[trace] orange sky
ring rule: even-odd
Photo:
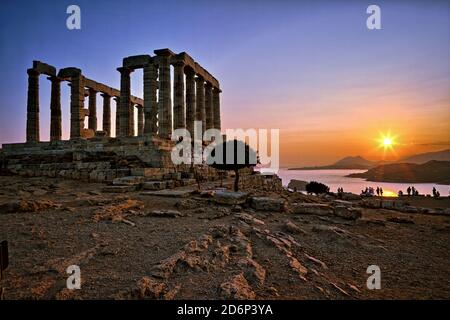
[[[0,82],[0,143],[25,142],[27,85],[27,70],[33,60],[41,60],[59,68],[74,66],[81,68],[86,76],[116,88],[120,88],[120,75],[116,69],[122,62],[123,57],[140,54],[152,54],[153,49],[170,48],[176,52],[186,51],[220,81],[221,90],[222,128],[251,128],[280,129],[281,166],[320,165],[332,163],[345,156],[360,155],[371,160],[382,160],[384,151],[377,149],[379,134],[389,132],[396,136],[395,154],[389,154],[388,159],[416,153],[450,148],[450,15],[448,1],[380,1],[382,30],[369,30],[366,25],[368,3],[361,1],[282,1],[218,1],[208,6],[201,2],[141,1],[124,11],[121,5],[99,0],[83,2],[83,11],[93,13],[84,15],[82,30],[68,31],[64,23],[65,11],[51,1],[36,1],[26,10],[15,2],[6,2],[0,12],[1,36],[0,64],[4,81]],[[50,82],[40,77],[40,114],[41,140],[48,141],[50,128]],[[63,85],[61,94],[63,138],[68,139],[70,122],[70,94],[68,85]],[[142,70],[132,74],[132,95],[143,97]],[[147,12],[167,12],[171,15],[155,15],[149,20]],[[101,115],[102,99],[97,97],[97,113]],[[115,116],[115,103],[111,113]],[[99,116],[98,128],[102,124]]]

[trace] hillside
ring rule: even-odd
[[[363,178],[369,181],[386,182],[413,183],[429,183],[450,184],[450,161],[435,161],[433,160],[422,164],[400,163],[381,165],[362,173],[356,173],[348,175],[348,177]]]
[[[441,161],[450,161],[450,149],[434,152],[430,152],[414,155],[404,158],[400,161],[398,162],[407,163],[412,163],[421,164],[430,161],[434,160]]]

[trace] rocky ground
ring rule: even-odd
[[[4,177],[0,178],[0,238],[9,240],[10,265],[1,284],[6,288],[5,299],[131,299],[358,299],[450,299],[450,199],[407,199],[409,205],[392,202],[378,203],[379,198],[364,202],[356,198],[344,201],[329,197],[308,196],[286,191],[275,193],[244,190],[247,194],[230,197],[212,191],[194,192],[186,186],[175,192],[154,192],[138,191],[123,193],[102,192],[103,184],[46,178]],[[66,268],[74,264],[81,266],[82,290],[66,290]],[[369,290],[366,286],[368,265],[378,265],[381,269],[381,290]],[[207,183],[202,186],[206,191],[216,188],[219,184]]]

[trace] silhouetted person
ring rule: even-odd
[[[417,195],[416,194],[416,190],[414,186],[412,186],[411,191],[413,196]]]
[[[382,198],[383,194],[383,189],[380,187],[379,191]]]
[[[408,197],[409,196],[411,195],[411,187],[408,187],[407,190]]]
[[[378,197],[380,194],[380,189],[377,185],[376,192]]]
[[[403,194],[402,190],[399,190],[398,192],[398,196],[403,196]]]
[[[434,186],[432,190],[433,196],[434,197],[436,197],[437,191],[435,187]]]

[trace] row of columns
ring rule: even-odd
[[[84,120],[86,115],[84,111],[84,100],[85,96],[89,96],[88,107],[88,128],[97,131],[97,91],[89,87],[87,94],[84,85],[83,76],[72,77],[70,85],[71,89],[71,119],[70,138],[77,138],[82,136],[81,128],[84,128]],[[28,69],[27,123],[26,132],[26,142],[38,142],[40,133],[39,118],[39,79],[40,73],[34,69]],[[49,76],[47,79],[51,81],[50,118],[50,141],[60,141],[62,137],[61,87],[62,79],[56,76]],[[103,131],[105,131],[107,136],[111,136],[111,96],[106,93],[101,93],[103,100]],[[138,108],[138,126],[137,135],[144,135],[144,106],[131,104],[131,101],[129,105],[130,119],[130,135],[134,135],[134,108]],[[116,136],[121,125],[119,122],[121,118],[118,112],[116,114]],[[119,111],[120,101],[120,97],[113,97],[116,101],[116,111]]]
[[[116,136],[135,136],[134,107],[138,109],[137,135],[158,135],[163,138],[171,138],[173,128],[185,128],[193,135],[195,121],[202,121],[202,131],[213,128],[221,130],[220,107],[220,89],[215,87],[182,61],[174,62],[173,106],[171,94],[171,68],[170,55],[157,55],[158,64],[149,63],[143,67],[144,97],[144,106],[131,104],[131,87],[130,75],[133,69],[122,67],[117,69],[121,74],[120,89],[120,97],[114,97],[116,104]],[[94,88],[85,89],[85,79],[80,73],[70,77],[71,96],[70,101],[71,118],[70,133],[70,139],[83,137],[84,123],[85,117],[88,116],[88,128],[97,132],[97,92]],[[32,68],[27,70],[28,78],[27,125],[26,134],[27,142],[39,142],[39,71]],[[50,106],[51,112],[50,141],[59,141],[62,137],[61,114],[61,83],[64,79],[54,76],[50,76],[51,86],[51,101]],[[105,93],[101,93],[103,100],[103,129],[109,137],[111,134],[111,96]],[[84,109],[84,101],[86,94],[89,98],[88,109]]]
[[[220,89],[205,81],[201,75],[196,74],[194,70],[180,61],[174,63],[173,108],[172,108],[170,64],[170,56],[158,56],[158,65],[150,63],[143,68],[144,97],[143,120],[143,134],[157,134],[163,138],[170,138],[173,129],[186,128],[193,135],[194,121],[202,121],[202,131],[213,128],[221,130],[220,109]],[[120,101],[118,114],[120,126],[117,136],[129,136],[133,135],[132,115],[129,107],[131,95],[131,83],[130,76],[133,69],[119,66],[118,70],[121,76]]]

